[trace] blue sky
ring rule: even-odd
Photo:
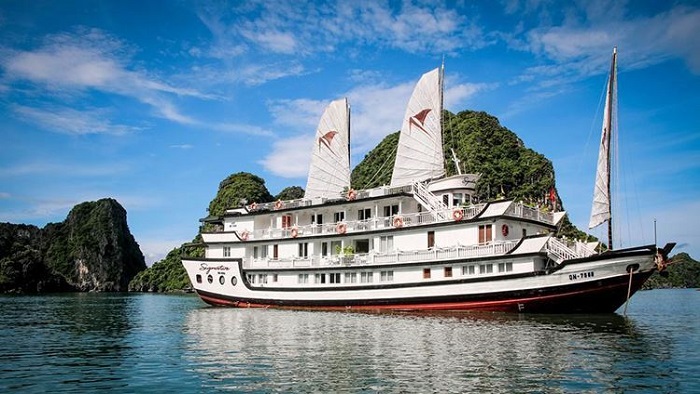
[[[583,229],[588,224],[601,119],[601,99],[613,45],[619,48],[619,122],[625,207],[619,210],[631,220],[620,231],[623,246],[653,242],[653,220],[657,219],[659,245],[671,240],[680,243],[676,249],[700,258],[700,120],[700,4],[696,1],[374,1],[17,1],[0,1],[0,221],[41,225],[62,220],[76,203],[107,197],[114,197],[127,209],[129,226],[150,263],[194,236],[220,181],[233,172],[248,171],[264,178],[272,195],[291,185],[305,186],[313,134],[324,107],[334,99],[348,96],[352,110],[352,166],[386,135],[399,129],[408,97],[420,75],[446,62],[445,107],[454,113],[467,109],[487,111],[520,136],[526,145],[553,160],[559,193],[573,222]]]

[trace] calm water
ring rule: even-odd
[[[653,290],[638,293],[632,300],[626,319],[619,315],[593,316],[539,316],[490,314],[430,315],[335,313],[207,308],[196,296],[140,294],[82,294],[35,296],[0,296],[0,392],[220,392],[401,392],[405,393],[452,392],[700,392],[700,290]]]

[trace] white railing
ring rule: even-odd
[[[573,259],[585,256],[579,256],[575,251],[571,249],[564,243],[560,240],[552,236],[547,242],[546,249],[547,252],[552,254],[555,258],[553,259],[560,263],[565,260]]]
[[[409,262],[417,262],[421,261],[430,262],[444,261],[456,259],[484,257],[504,255],[515,247],[520,240],[513,240],[504,242],[481,245],[458,246],[449,248],[435,248],[427,250],[399,251],[388,253],[378,253],[356,254],[348,256],[341,256],[337,255],[328,257],[317,256],[306,258],[264,259],[256,259],[250,258],[244,261],[244,268],[248,269],[261,268],[286,268],[309,267],[360,266],[371,264],[382,265]]]
[[[507,215],[511,215],[520,218],[533,220],[550,224],[554,224],[554,215],[549,212],[544,212],[539,209],[527,206],[522,203],[518,202],[513,204],[506,212]]]
[[[446,218],[441,214],[449,208],[439,198],[429,191],[425,185],[421,182],[417,182],[413,184],[413,195],[416,200],[422,205],[427,207],[430,212],[434,214],[437,218],[442,219]]]

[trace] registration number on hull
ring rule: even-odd
[[[588,271],[590,272],[584,272],[580,273],[572,274],[569,275],[569,279],[573,281],[574,280],[578,280],[590,278],[594,277],[594,272],[592,271]]]

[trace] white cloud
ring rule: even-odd
[[[88,110],[79,110],[55,106],[41,109],[18,105],[14,105],[10,107],[17,117],[23,120],[37,125],[50,131],[74,135],[101,134],[123,135],[135,131],[140,130],[140,128],[126,125],[112,124],[108,118],[108,111],[102,109]]]
[[[194,148],[194,146],[190,144],[173,144],[175,145],[170,145],[169,148],[177,149],[188,150]]]
[[[0,199],[9,199],[13,196],[9,193],[5,192],[0,192]]]
[[[166,239],[144,238],[140,237],[136,240],[145,258],[147,266],[151,266],[155,263],[165,258],[167,254],[175,248],[178,247],[184,243],[192,240],[190,239]]]
[[[12,167],[0,168],[0,177],[19,177],[41,175],[57,175],[73,177],[100,177],[111,176],[128,171],[130,166],[123,164],[117,164],[105,166],[78,164],[72,164],[52,162],[42,162],[37,161],[29,163],[23,164]]]
[[[445,54],[460,50],[480,48],[489,44],[481,28],[459,11],[435,2],[408,1],[392,4],[381,2],[328,2],[308,1],[278,2],[252,1],[226,7],[210,4],[199,9],[198,16],[214,37],[214,43],[208,51],[209,56],[220,57],[220,53],[234,53],[233,57],[239,57],[255,48],[259,48],[262,54],[278,54],[299,56],[333,52],[343,45],[375,45],[386,48],[394,48],[413,53]]]
[[[581,78],[605,72],[609,64],[610,54],[613,46],[618,46],[621,53],[619,67],[631,69],[648,67],[674,57],[683,59],[693,73],[700,73],[700,45],[696,39],[700,34],[700,9],[677,5],[668,11],[650,16],[625,17],[625,10],[601,12],[600,4],[593,2],[584,10],[582,17],[565,20],[561,25],[536,28],[528,32],[527,37],[529,48],[532,52],[550,59],[554,64],[547,67],[532,68],[526,72],[544,76],[558,76],[567,75],[574,78]]]
[[[65,33],[47,36],[42,47],[32,50],[5,50],[0,64],[4,69],[4,78],[6,82],[21,80],[29,81],[51,93],[60,94],[95,91],[121,95],[135,99],[156,109],[158,116],[182,124],[195,124],[194,120],[180,113],[167,96],[192,97],[211,100],[213,96],[201,93],[193,89],[169,85],[142,71],[134,71],[130,69],[130,48],[119,40],[97,29],[78,29],[77,33]],[[105,129],[113,131],[112,127]]]
[[[264,168],[278,176],[286,178],[292,178],[305,177],[308,173],[308,169],[310,161],[310,155],[312,144],[312,138],[313,134],[309,134],[275,141],[272,145],[272,152],[259,162]]]

